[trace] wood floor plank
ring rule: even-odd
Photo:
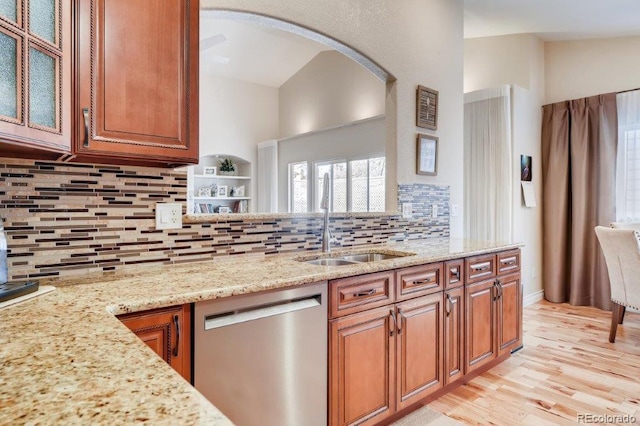
[[[543,301],[524,309],[523,348],[506,361],[429,404],[430,408],[466,424],[517,425],[576,424],[578,414],[611,415],[632,415],[640,425],[640,314],[627,311],[623,324],[619,325],[615,343],[608,342],[611,313],[591,307],[580,307]]]

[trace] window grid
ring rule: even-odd
[[[623,221],[640,221],[640,125],[636,128],[625,130],[623,138],[624,142],[625,155],[624,166],[625,164],[624,177],[624,202]]]

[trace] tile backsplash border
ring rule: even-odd
[[[180,230],[155,230],[155,202],[186,203],[187,181],[186,172],[145,167],[77,164],[0,158],[0,215],[4,220],[9,249],[9,275],[11,280],[23,280],[41,277],[61,277],[124,269],[130,266],[145,264],[171,264],[208,260],[220,256],[253,253],[265,255],[316,250],[321,246],[321,217],[315,214],[299,215],[264,215],[230,216],[203,223],[185,223]],[[399,186],[399,206],[403,202],[413,202],[413,219],[406,219],[392,213],[331,215],[330,225],[336,247],[346,247],[449,235],[449,187],[440,185],[412,184]],[[443,206],[437,218],[431,217],[431,206],[435,203]]]

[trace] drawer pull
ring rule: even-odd
[[[508,266],[516,265],[516,263],[517,263],[515,258],[510,258],[512,259],[504,260],[502,261],[503,265]]]
[[[399,336],[402,332],[403,322],[403,315],[401,311],[399,310],[398,309],[397,324],[398,334]]]
[[[358,292],[353,294],[354,297],[363,297],[372,295],[376,293],[376,289],[370,289],[370,290]]]
[[[179,355],[180,335],[180,330],[179,317],[178,315],[174,315],[173,320],[175,326],[176,332],[176,342],[175,346],[172,351],[173,356],[176,357]]]
[[[87,108],[83,108],[82,110],[84,121],[84,139],[83,146],[88,148],[89,144],[89,109]]]
[[[432,281],[432,277],[429,277],[422,280],[414,281],[413,282],[414,285],[421,285],[430,283]]]
[[[453,278],[458,281],[460,280],[460,268],[456,267],[454,268],[450,268],[450,277]]]
[[[471,267],[474,271],[479,272],[486,271],[490,269],[490,264],[491,263],[487,262],[479,265],[472,265]]]

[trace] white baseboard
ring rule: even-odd
[[[540,290],[538,291],[528,295],[523,298],[523,307],[526,307],[535,303],[539,301],[543,300],[544,292],[544,290]]]

